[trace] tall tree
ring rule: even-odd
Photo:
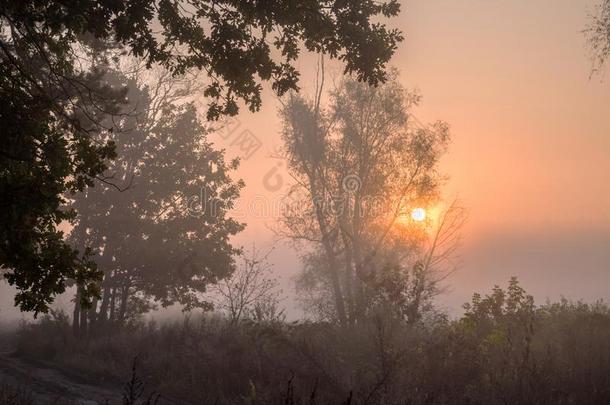
[[[122,83],[128,88],[127,99],[134,110],[122,120],[112,138],[115,143],[118,156],[105,172],[114,182],[90,188],[75,197],[72,206],[78,213],[76,225],[69,236],[75,246],[93,248],[98,267],[103,273],[101,300],[94,300],[90,309],[82,308],[78,298],[75,304],[74,327],[80,333],[105,322],[123,323],[129,317],[146,311],[158,303],[165,306],[178,302],[188,308],[210,306],[201,297],[207,286],[230,275],[234,267],[233,256],[236,252],[228,239],[244,227],[227,216],[243,184],[231,180],[229,172],[237,167],[238,161],[225,162],[223,153],[214,149],[207,140],[208,131],[199,120],[195,107],[187,98],[192,97],[196,79],[174,78],[166,71],[158,70],[158,74],[144,82],[138,72],[129,78],[118,72],[109,72],[110,81]],[[78,296],[82,295],[80,284]]]
[[[268,81],[279,95],[298,86],[298,73],[293,65],[302,49],[324,53],[345,63],[346,72],[354,73],[359,79],[375,84],[385,80],[385,66],[402,37],[400,32],[375,21],[379,16],[396,16],[400,8],[396,0],[378,2],[373,0],[346,1],[342,0],[254,1],[135,0],[17,1],[0,2],[0,118],[5,125],[0,148],[0,190],[4,196],[0,221],[0,265],[8,282],[17,288],[16,304],[23,310],[46,311],[54,296],[64,291],[68,279],[76,279],[87,285],[83,297],[95,294],[95,281],[100,275],[90,260],[66,244],[57,224],[73,219],[74,213],[65,208],[63,194],[81,192],[105,171],[108,160],[114,156],[112,142],[94,143],[89,135],[112,130],[101,125],[101,115],[114,114],[123,100],[120,91],[84,78],[94,73],[91,54],[95,44],[104,43],[143,59],[149,67],[158,64],[177,75],[193,68],[204,71],[211,81],[204,92],[209,101],[208,118],[214,119],[223,114],[236,114],[241,99],[252,112],[261,108],[261,82]]]
[[[80,253],[67,245],[59,225],[73,220],[74,212],[66,207],[65,195],[81,191],[102,174],[106,167],[104,161],[115,156],[112,141],[94,140],[90,135],[107,133],[111,129],[99,124],[109,114],[118,115],[125,91],[110,86],[104,82],[103,73],[97,69],[59,74],[50,73],[53,68],[68,70],[59,57],[49,61],[42,58],[34,47],[15,36],[9,45],[0,38],[0,46],[4,51],[0,64],[0,119],[3,124],[0,152],[0,192],[2,196],[0,208],[0,267],[9,283],[16,286],[18,290],[15,300],[22,310],[45,312],[54,295],[62,293],[68,279],[79,280],[88,296],[96,293],[95,280],[100,276],[85,249]],[[6,27],[2,24],[2,35],[6,34]]]
[[[448,126],[441,122],[425,127],[417,127],[409,112],[419,101],[419,95],[405,91],[398,82],[395,71],[385,84],[375,87],[347,78],[331,95],[331,105],[326,110],[320,106],[321,89],[312,102],[291,94],[282,110],[283,130],[290,170],[297,181],[291,195],[297,208],[286,212],[284,234],[294,239],[313,243],[314,248],[319,247],[308,259],[309,281],[315,280],[314,272],[330,285],[324,288],[333,298],[330,315],[341,323],[355,322],[364,316],[379,288],[376,287],[386,275],[384,271],[395,265],[403,268],[421,245],[396,222],[408,207],[429,203],[436,198],[440,177],[436,170],[436,164],[448,141]]]

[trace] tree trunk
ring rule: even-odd
[[[365,269],[363,269],[362,257],[360,253],[361,252],[360,247],[358,242],[355,243],[356,248],[354,250],[354,259],[357,267],[356,268],[357,278],[356,276],[354,280],[355,310],[355,316],[356,322],[363,320],[366,310],[367,305],[365,298],[363,278],[364,278],[363,271],[364,273]]]
[[[102,299],[97,317],[97,321],[100,326],[103,326],[108,320],[108,313],[112,292],[111,292],[113,280],[113,271],[111,271],[104,275],[102,286]]]
[[[338,264],[334,255],[332,255],[329,263],[329,267],[331,279],[333,290],[335,297],[335,303],[338,317],[340,324],[344,325],[347,324],[347,317],[346,313],[344,300],[340,283],[339,276],[337,268]]]
[[[88,311],[84,308],[81,305],[80,314],[80,337],[85,339],[88,335]]]
[[[98,324],[101,325],[105,324],[108,319],[108,310],[110,301],[111,289],[107,284],[102,291],[102,299],[97,319]]]
[[[422,318],[421,308],[423,295],[425,288],[425,270],[422,263],[416,263],[413,270],[414,284],[412,290],[412,294],[413,298],[407,307],[406,316],[408,325],[414,325]]]
[[[347,315],[349,323],[352,324],[356,321],[355,314],[356,314],[354,300],[354,290],[353,269],[352,265],[353,261],[352,248],[348,238],[346,234],[342,231],[342,237],[345,250],[345,272],[344,276],[345,280],[345,291],[347,307]]]
[[[112,287],[111,289],[111,293],[109,313],[109,319],[110,323],[113,323],[115,319],[115,308],[116,298],[115,300],[116,292],[116,287]]]
[[[355,197],[353,215],[352,219],[353,253],[354,264],[356,272],[356,276],[354,280],[355,310],[355,316],[356,322],[363,320],[366,310],[367,305],[365,299],[363,277],[363,267],[369,263],[363,263],[361,232],[362,204],[360,190],[357,190]],[[365,276],[371,276],[371,273]]]
[[[326,230],[326,225],[319,208],[316,208],[316,211],[321,232],[323,245],[327,258],[332,287],[335,300],[335,306],[339,322],[343,325],[347,324],[347,319],[344,300],[338,272],[338,265],[337,260]]]
[[[129,285],[126,285],[122,287],[121,296],[121,301],[118,320],[120,324],[123,324],[125,320],[125,316],[127,308],[127,304],[129,293],[129,289],[130,289]]]
[[[95,330],[97,325],[97,312],[96,314],[98,300],[97,298],[93,298],[91,305],[91,306],[88,311],[88,316],[89,322],[88,329],[89,333],[93,334]]]
[[[73,319],[73,333],[74,337],[80,337],[80,321],[81,299],[81,288],[77,286],[77,292],[75,296],[74,302]]]

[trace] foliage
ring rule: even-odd
[[[182,73],[191,68],[203,69],[214,81],[206,88],[206,95],[213,99],[208,115],[216,117],[221,113],[234,114],[237,110],[237,99],[242,99],[253,111],[260,107],[260,86],[255,79],[270,80],[279,95],[296,87],[298,74],[292,64],[299,54],[301,45],[310,51],[322,52],[345,62],[347,73],[355,72],[360,80],[376,83],[385,79],[384,65],[393,54],[397,42],[402,39],[400,32],[388,29],[382,24],[370,21],[378,16],[392,17],[400,11],[398,1],[377,2],[369,0],[344,2],[302,0],[288,3],[280,1],[263,2],[213,1],[168,1],[149,2],[137,1],[115,2],[100,0],[82,0],[66,5],[46,0],[40,0],[33,3],[7,2],[2,9],[3,21],[19,29],[30,31],[42,41],[49,41],[49,53],[66,54],[70,44],[78,40],[80,35],[88,34],[102,40],[112,40],[128,48],[135,56],[144,58],[148,65],[160,64],[173,72]],[[282,55],[275,61],[271,51],[273,47]]]
[[[101,372],[117,376],[131,367],[131,358],[138,356],[138,371],[155,390],[166,396],[198,403],[239,404],[297,403],[308,404],[343,404],[349,396],[352,404],[389,405],[410,403],[415,405],[482,404],[601,404],[610,401],[610,307],[600,302],[589,304],[564,300],[537,306],[514,279],[505,290],[496,286],[489,295],[475,295],[461,319],[449,320],[442,314],[431,314],[420,323],[413,325],[380,311],[357,324],[346,327],[324,322],[309,322],[262,324],[244,322],[237,325],[228,320],[210,317],[190,318],[165,325],[148,324],[124,330],[110,339],[100,334],[86,344],[78,341],[58,346],[54,360],[85,372]],[[39,344],[53,333],[48,323],[28,330],[19,340],[22,353],[32,353]]]
[[[227,212],[233,205],[244,183],[230,179],[230,172],[237,168],[238,161],[226,162],[222,151],[214,149],[207,139],[208,129],[199,121],[194,104],[185,99],[185,95],[192,95],[194,78],[172,78],[167,72],[161,70],[145,81],[141,71],[127,77],[118,71],[108,72],[109,80],[122,83],[129,89],[127,97],[133,112],[117,124],[117,130],[110,136],[119,155],[109,166],[106,172],[112,183],[103,183],[76,196],[71,205],[78,213],[75,226],[70,235],[70,241],[77,247],[89,247],[96,254],[95,260],[103,273],[101,300],[94,300],[87,313],[80,312],[78,299],[74,322],[85,332],[88,321],[91,327],[111,321],[122,323],[151,309],[156,301],[166,307],[177,302],[187,308],[209,308],[210,304],[200,297],[209,285],[230,275],[234,268],[233,255],[238,252],[229,243],[230,237],[243,229],[243,225],[228,217]]]
[[[37,40],[15,27],[9,41],[3,17],[0,41],[3,52],[0,62],[0,116],[3,124],[0,158],[0,191],[2,198],[0,213],[0,265],[8,282],[19,289],[14,302],[23,310],[45,313],[54,296],[64,291],[68,279],[78,280],[89,295],[96,294],[95,281],[100,276],[86,250],[79,252],[65,244],[59,225],[73,221],[75,213],[65,207],[65,195],[80,192],[105,170],[105,160],[114,157],[114,145],[110,142],[92,140],[91,133],[107,133],[107,129],[98,125],[102,115],[117,113],[125,93],[122,89],[109,87],[103,80],[103,72],[95,70],[84,72],[67,65],[60,55],[54,55],[52,60],[43,59],[36,48]],[[87,93],[93,88],[97,95],[94,101]]]
[[[438,122],[426,127],[419,125],[411,113],[420,100],[419,95],[404,89],[399,83],[397,72],[393,71],[385,84],[375,87],[347,78],[331,94],[330,105],[326,108],[320,107],[321,87],[312,102],[299,95],[290,95],[282,109],[283,133],[290,171],[296,182],[290,194],[292,208],[284,216],[282,234],[301,244],[311,247],[311,253],[305,256],[305,272],[299,283],[307,293],[316,290],[310,300],[325,319],[333,319],[342,323],[353,322],[363,318],[376,302],[387,301],[382,297],[384,285],[393,284],[394,292],[400,294],[398,286],[392,280],[410,280],[403,288],[419,290],[418,295],[434,289],[435,279],[431,268],[432,260],[417,261],[426,257],[425,243],[427,238],[425,227],[404,221],[405,211],[414,206],[432,206],[438,199],[438,188],[442,178],[435,167],[450,138],[446,123]]]
[[[352,1],[215,1],[166,0],[152,1],[131,0],[127,1],[93,0],[61,1],[37,0],[33,1],[2,1],[0,6],[0,118],[3,123],[0,157],[1,227],[0,264],[8,281],[19,289],[15,302],[23,311],[46,312],[53,297],[64,291],[68,280],[73,279],[83,286],[81,296],[83,304],[98,293],[96,286],[101,276],[85,250],[78,252],[66,244],[58,226],[73,219],[74,212],[65,208],[64,194],[81,192],[105,171],[109,159],[114,158],[114,145],[109,141],[94,142],[91,135],[110,134],[115,127],[102,125],[103,117],[114,116],[118,120],[123,98],[122,88],[113,88],[99,79],[95,67],[100,59],[128,52],[145,61],[148,67],[160,64],[173,74],[180,75],[191,69],[203,70],[211,81],[204,93],[209,102],[207,117],[214,120],[222,114],[236,115],[240,99],[253,111],[260,109],[262,82],[269,80],[278,95],[297,88],[298,74],[293,65],[302,48],[327,54],[344,62],[346,71],[372,84],[385,80],[384,67],[402,38],[400,32],[386,28],[376,17],[394,17],[399,11],[398,1],[378,2],[372,0]]]

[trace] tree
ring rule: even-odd
[[[311,243],[316,249],[306,258],[309,283],[325,285],[326,295],[332,297],[333,303],[323,307],[332,309],[333,318],[341,323],[355,322],[364,317],[379,290],[376,286],[391,268],[402,268],[413,259],[421,245],[416,239],[426,235],[406,232],[397,222],[407,207],[434,202],[441,177],[436,171],[436,164],[448,141],[448,129],[446,124],[439,122],[427,127],[416,126],[409,112],[421,97],[404,89],[398,84],[397,73],[393,72],[385,84],[375,87],[347,78],[331,95],[331,105],[327,110],[320,107],[321,87],[312,102],[291,94],[281,112],[284,124],[283,134],[290,169],[297,183],[291,193],[295,209],[288,210],[284,218],[283,234],[297,241]]]
[[[57,225],[73,219],[75,213],[66,209],[63,194],[79,192],[94,184],[114,155],[112,142],[94,143],[90,135],[111,132],[114,128],[101,125],[103,116],[114,115],[124,101],[122,91],[95,80],[95,60],[112,49],[114,53],[127,52],[144,60],[148,66],[161,65],[174,74],[181,74],[192,68],[204,71],[211,81],[205,90],[209,103],[207,117],[214,120],[222,114],[236,115],[240,99],[253,112],[260,108],[261,81],[269,81],[278,95],[298,87],[298,73],[293,65],[302,49],[324,53],[343,62],[346,72],[353,73],[361,80],[375,84],[385,81],[385,66],[402,38],[401,33],[373,20],[380,16],[391,17],[399,12],[398,1],[377,2],[372,0],[352,1],[249,1],[131,0],[123,1],[91,0],[63,1],[38,0],[30,2],[6,1],[0,4],[0,116],[5,127],[0,152],[0,190],[4,197],[0,221],[1,225],[0,264],[9,283],[17,287],[16,304],[23,310],[46,312],[54,296],[64,291],[68,279],[74,279],[85,285],[83,299],[96,294],[95,287],[100,275],[84,251],[78,252],[66,244]]]
[[[232,323],[237,323],[246,318],[258,320],[275,319],[284,311],[277,312],[278,297],[278,282],[271,277],[271,267],[267,260],[271,251],[262,256],[254,246],[251,251],[241,256],[241,264],[231,276],[223,279],[213,286],[212,290],[217,296],[217,307],[226,311]]]
[[[17,287],[16,303],[23,310],[45,313],[54,296],[64,291],[67,279],[77,280],[88,295],[96,294],[95,280],[100,276],[86,249],[80,253],[65,243],[63,233],[57,226],[74,219],[74,212],[66,208],[65,195],[76,193],[93,184],[93,179],[99,177],[106,167],[104,162],[114,156],[114,147],[111,141],[95,142],[92,133],[106,134],[109,130],[98,123],[108,114],[117,114],[124,95],[122,89],[112,88],[103,82],[103,72],[93,69],[87,72],[70,72],[70,77],[49,74],[49,66],[59,65],[68,70],[58,58],[51,61],[43,60],[34,48],[17,36],[13,36],[12,44],[5,43],[6,28],[3,22],[0,46],[4,53],[0,62],[0,119],[3,125],[0,153],[0,191],[2,198],[0,209],[0,265],[8,282]],[[95,101],[90,97],[87,89],[95,89]]]
[[[140,71],[128,77],[120,72],[108,71],[108,81],[122,83],[129,89],[127,97],[134,111],[123,119],[113,137],[118,155],[106,172],[113,183],[90,188],[75,197],[71,207],[78,213],[75,226],[70,235],[70,242],[79,248],[87,246],[96,254],[95,260],[103,274],[100,299],[94,299],[89,309],[81,307],[82,287],[79,283],[74,315],[74,326],[77,334],[85,334],[88,328],[113,322],[119,324],[150,309],[157,303],[167,306],[177,302],[188,308],[207,308],[211,305],[200,297],[209,285],[230,275],[234,268],[233,255],[238,252],[229,244],[229,238],[244,227],[226,215],[244,184],[230,180],[229,173],[237,167],[239,161],[225,162],[222,151],[215,150],[206,138],[208,131],[198,119],[195,107],[187,98],[195,96],[196,78],[175,78],[163,69],[144,82]]]
[[[516,277],[512,277],[506,290],[495,285],[491,294],[483,297],[479,293],[474,294],[471,302],[464,305],[465,314],[457,325],[480,354],[480,361],[488,370],[485,381],[493,387],[493,391],[499,393],[507,403],[525,403],[534,395],[532,381],[536,381],[540,373],[546,379],[548,374],[540,370],[540,364],[545,362],[535,358],[534,350],[535,326],[540,326],[541,310],[535,306],[533,297],[527,293],[519,283]],[[549,339],[544,346],[545,355],[549,357],[553,339]],[[530,381],[527,385],[524,381]]]
[[[372,305],[381,308],[386,315],[390,314],[405,320],[410,324],[418,323],[425,313],[433,309],[433,298],[443,291],[441,282],[455,271],[461,239],[460,231],[467,218],[465,209],[459,205],[457,201],[453,201],[447,208],[441,210],[436,218],[429,219],[423,224],[418,222],[410,224],[409,228],[402,231],[411,234],[420,235],[408,245],[399,244],[384,248],[388,254],[380,264],[381,269],[370,283],[377,293],[371,297]],[[406,248],[411,250],[412,259],[406,258],[400,254]],[[404,221],[400,226],[405,228]]]

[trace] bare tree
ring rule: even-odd
[[[230,277],[222,280],[209,290],[217,295],[216,306],[227,313],[231,322],[237,323],[246,318],[258,320],[264,320],[282,316],[282,311],[278,310],[279,294],[278,281],[273,278],[272,267],[267,260],[272,250],[263,255],[253,246],[251,250],[241,256],[241,263]]]
[[[424,306],[429,304],[433,297],[442,292],[441,282],[454,272],[457,268],[458,250],[461,244],[461,230],[467,219],[467,211],[460,205],[458,200],[454,200],[447,208],[440,213],[436,223],[425,243],[424,253],[413,267],[413,276],[410,286],[405,289],[410,293],[409,299],[405,301],[405,306],[402,310],[404,316],[409,323],[415,323],[421,319]]]

